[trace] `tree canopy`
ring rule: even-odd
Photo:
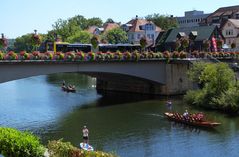
[[[110,30],[106,33],[105,38],[109,43],[113,44],[122,43],[126,43],[128,39],[127,34],[127,33],[120,28],[115,28],[111,30]]]
[[[219,63],[215,64],[209,63],[197,63],[190,69],[189,74],[189,78],[195,82],[203,85],[201,90],[191,91],[187,92],[186,96],[185,97],[186,102],[190,104],[195,104],[195,105],[213,109],[217,109],[232,113],[237,113],[239,110],[239,94],[238,96],[239,88],[239,83],[236,81],[234,72],[230,69],[228,65],[224,63]]]
[[[168,15],[152,14],[151,15],[147,15],[145,18],[150,21],[154,22],[156,25],[164,30],[168,30],[168,29],[177,27],[178,25],[177,20],[176,22],[176,18],[172,17],[171,17]]]
[[[77,31],[79,32],[75,32],[77,33],[67,38],[67,42],[72,43],[81,43],[86,44],[90,43],[91,37],[92,39],[92,34],[88,33],[90,32],[84,31]]]

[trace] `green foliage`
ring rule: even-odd
[[[2,154],[7,157],[43,157],[43,156],[45,149],[40,143],[38,138],[28,132],[21,132],[14,129],[8,128],[0,128],[0,154]]]
[[[14,44],[15,50],[15,51],[19,52],[24,50],[28,52],[32,51],[34,46],[32,44],[32,34],[27,34],[20,37],[17,37]]]
[[[146,49],[145,48],[147,44],[147,40],[145,36],[140,39],[140,44],[142,49]]]
[[[48,149],[50,154],[50,157],[117,157],[116,155],[108,153],[97,151],[85,151],[81,149],[75,147],[69,142],[63,142],[62,138],[61,140],[55,141],[49,141],[48,145]]]
[[[122,43],[126,43],[128,39],[127,34],[127,33],[120,28],[115,28],[111,30],[110,30],[106,33],[105,38],[109,43],[114,44]]]
[[[92,39],[92,34],[88,33],[90,32],[84,31],[79,31],[77,32],[73,35],[67,38],[67,42],[72,43],[78,43],[89,44],[90,42],[91,37]]]
[[[224,63],[211,64],[207,63],[196,63],[190,70],[188,73],[190,79],[200,84],[202,88],[201,90],[193,91],[188,91],[184,98],[184,99],[188,104],[192,104],[194,105],[212,109],[217,109],[232,113],[237,113],[239,110],[239,98],[238,91],[239,93],[238,84],[235,80],[235,76],[234,72],[230,69],[228,65]]]
[[[98,36],[94,35],[91,39],[91,43],[94,49],[96,49],[98,47],[99,41]]]
[[[178,26],[178,24],[176,20],[176,18],[171,17],[167,15],[153,14],[151,15],[147,15],[146,18],[147,20],[152,21],[159,27],[163,29],[163,30],[167,30],[171,28],[174,28]]]

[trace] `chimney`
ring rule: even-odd
[[[138,20],[138,15],[136,15],[136,20]]]
[[[4,34],[2,32],[1,37],[2,35],[2,40],[4,38]]]

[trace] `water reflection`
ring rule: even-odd
[[[162,97],[151,97],[147,96],[118,93],[108,93],[104,95],[97,93],[95,88],[91,88],[95,83],[95,79],[79,74],[54,74],[54,75],[34,77],[26,79],[0,84],[0,122],[1,126],[7,126],[25,130],[26,129],[30,130],[39,135],[44,143],[50,140],[63,138],[78,146],[82,139],[82,135],[81,131],[84,124],[88,126],[90,133],[90,142],[97,150],[114,151],[122,157],[128,157],[145,156],[149,157],[168,156],[196,156],[200,155],[205,157],[222,156],[237,156],[238,152],[239,124],[239,118],[231,118],[221,113],[209,111],[204,111],[208,118],[222,123],[223,124],[214,130],[200,129],[187,126],[172,122],[164,118],[163,113],[168,110],[165,104],[166,99]],[[184,105],[181,98],[170,98],[173,102],[173,110],[182,113],[186,108],[191,112],[198,112],[203,110]],[[63,80],[77,86],[77,93],[72,93],[62,92],[60,87]]]

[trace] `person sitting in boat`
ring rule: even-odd
[[[185,110],[185,112],[183,114],[184,118],[187,119],[189,118],[189,114],[187,110]]]

